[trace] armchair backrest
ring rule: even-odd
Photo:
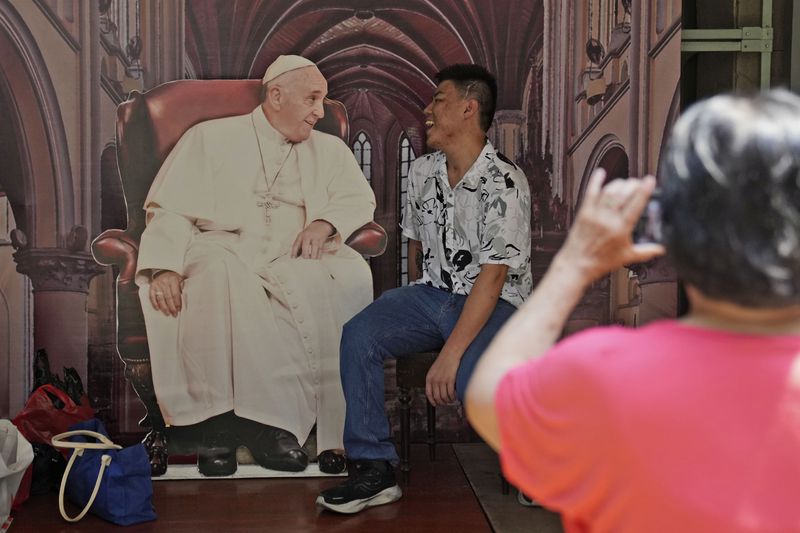
[[[126,232],[137,240],[144,228],[143,204],[152,182],[166,157],[184,133],[195,124],[212,119],[249,113],[260,103],[261,80],[181,80],[164,84],[143,93],[133,90],[128,100],[118,106],[116,127],[118,164],[126,201],[128,224]],[[349,134],[349,127],[346,109],[341,102],[325,99],[325,117],[317,123],[315,129],[338,136],[347,142]]]

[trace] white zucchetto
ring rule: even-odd
[[[313,62],[301,56],[295,55],[280,55],[273,63],[269,65],[262,80],[262,85],[265,84],[283,74],[290,71],[311,66],[317,66]]]

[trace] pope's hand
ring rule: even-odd
[[[331,224],[324,220],[314,220],[311,224],[298,234],[291,248],[291,257],[302,257],[308,259],[320,259],[323,247],[328,238],[336,232]]]
[[[176,317],[181,310],[182,304],[182,300],[181,296],[182,290],[183,280],[182,276],[172,271],[164,270],[157,273],[150,284],[149,297],[152,305],[156,310],[160,311],[166,316]]]

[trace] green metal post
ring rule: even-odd
[[[761,84],[761,89],[767,89],[770,87],[771,75],[771,57],[772,51],[770,45],[769,50],[763,49],[761,55],[761,74],[760,78]],[[772,0],[762,0],[762,27],[772,29]]]
[[[730,52],[757,53],[761,54],[760,67],[760,88],[765,89],[770,88],[771,74],[771,58],[773,46],[773,28],[772,24],[773,6],[772,0],[762,0],[762,14],[761,27],[747,27],[732,29],[683,29],[682,34],[681,51],[697,53],[704,52]],[[795,0],[795,10],[800,3],[800,0]]]

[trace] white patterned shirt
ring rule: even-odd
[[[531,199],[526,175],[487,141],[482,152],[457,185],[451,189],[448,179],[445,154],[439,151],[417,158],[411,165],[408,180],[407,200],[400,225],[404,236],[421,242],[423,256],[422,275],[416,282],[443,289],[456,294],[468,295],[472,288],[484,264],[503,264],[509,267],[500,298],[516,306],[520,306],[532,291],[530,218],[531,214]]]

